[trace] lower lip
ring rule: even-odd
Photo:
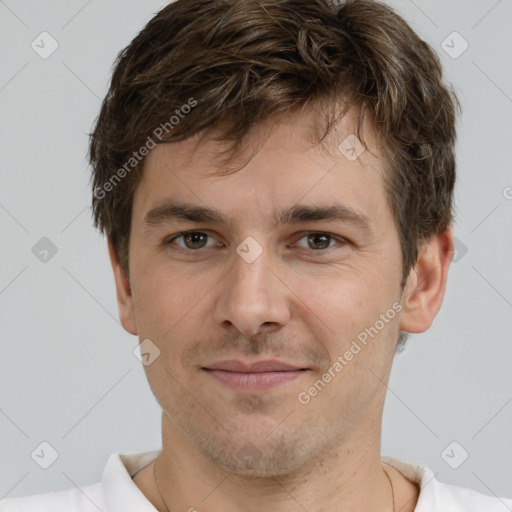
[[[305,370],[285,371],[254,372],[250,373],[236,372],[215,369],[207,369],[206,371],[214,378],[238,390],[253,391],[262,391],[267,390],[295,379],[305,372]]]

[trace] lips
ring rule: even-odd
[[[292,381],[304,373],[308,369],[292,365],[276,360],[266,360],[250,363],[246,363],[236,360],[228,360],[214,363],[203,369],[212,377],[218,381],[238,391],[242,391],[251,392],[268,390],[276,386]]]
[[[292,371],[304,369],[300,367],[291,365],[277,360],[264,360],[251,363],[246,363],[236,360],[228,360],[211,364],[206,369],[218,370],[222,370],[234,372],[247,373],[275,372],[288,371]]]

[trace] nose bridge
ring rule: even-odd
[[[236,250],[237,254],[233,259],[233,267],[232,278],[235,282],[236,292],[249,293],[257,293],[264,291],[270,292],[271,283],[269,279],[271,259],[267,248],[264,250],[262,246],[256,247],[254,242],[250,241],[243,241]]]
[[[263,324],[285,324],[289,318],[289,313],[285,295],[272,268],[276,266],[268,247],[264,246],[251,237],[247,237],[236,249],[236,253],[233,254],[232,269],[228,274],[217,306],[216,316],[219,323],[233,325],[241,332],[247,335],[256,334]]]

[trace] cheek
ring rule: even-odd
[[[325,275],[303,280],[297,294],[310,309],[324,322],[326,327],[330,328],[331,334],[342,335],[364,327],[368,321],[378,315],[380,307],[385,301],[383,287],[370,278],[365,277],[355,274],[339,273],[341,274],[330,273]]]
[[[398,315],[396,309],[398,297],[394,292],[394,282],[379,280],[377,275],[368,272],[365,276],[353,274],[352,275],[315,277],[314,286],[309,286],[305,280],[297,295],[306,299],[302,301],[307,306],[297,313],[301,316],[307,315],[305,322],[311,331],[316,331],[315,337],[320,340],[327,350],[332,362],[341,356],[344,361],[349,361],[351,370],[374,361],[387,358],[387,354],[398,331]]]
[[[163,266],[151,265],[151,271],[144,271],[139,274],[133,289],[135,313],[141,339],[148,338],[153,340],[160,345],[162,351],[177,353],[185,347],[187,341],[193,340],[207,315],[208,291],[212,289],[216,282],[212,276],[195,273],[191,275],[176,270],[167,265]]]
[[[140,336],[159,338],[169,329],[178,322],[179,318],[184,314],[184,303],[187,302],[183,296],[187,289],[183,290],[183,285],[167,272],[152,267],[151,271],[144,271],[137,274],[133,288],[134,305]]]

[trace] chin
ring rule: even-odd
[[[319,435],[313,436],[306,429],[294,433],[282,428],[278,435],[276,430],[272,433],[260,436],[258,441],[250,441],[250,436],[244,435],[242,440],[237,440],[233,437],[226,439],[203,438],[203,443],[198,447],[204,456],[219,467],[240,476],[268,478],[292,474],[310,466],[323,450],[322,441],[326,437]]]
[[[248,443],[239,450],[230,453],[225,451],[221,453],[216,450],[206,451],[202,453],[212,462],[226,470],[240,476],[267,478],[279,476],[288,475],[302,468],[307,462],[297,452],[293,453],[283,452],[277,453],[275,452],[270,455],[263,453],[251,443]]]

